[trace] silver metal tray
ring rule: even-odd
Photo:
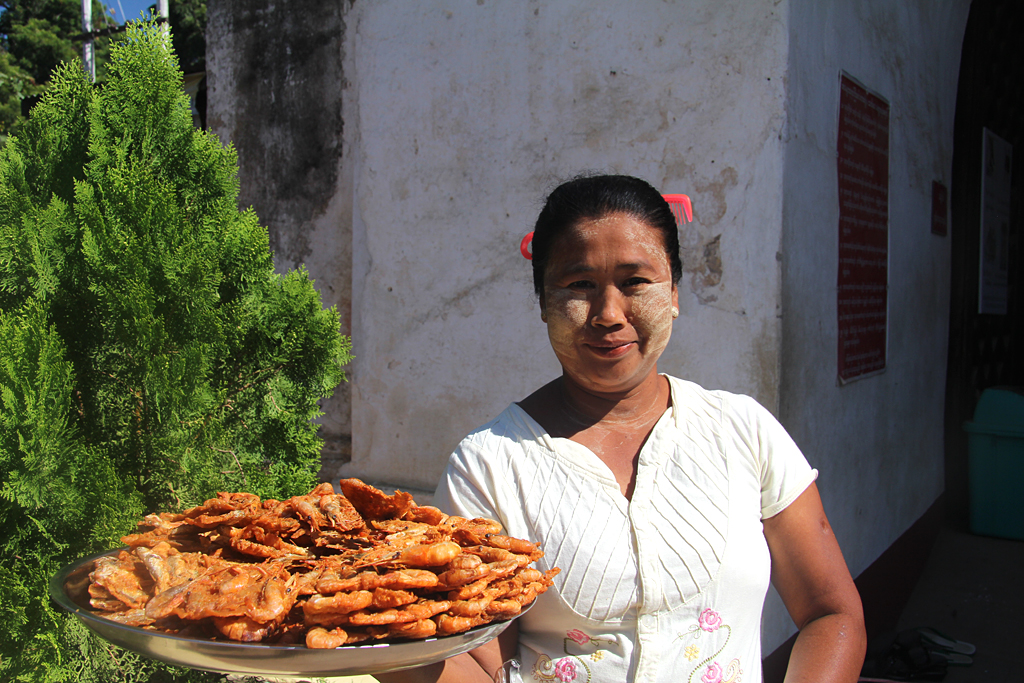
[[[114,550],[88,557],[67,566],[51,578],[49,588],[51,598],[63,609],[74,614],[88,628],[107,641],[138,654],[170,664],[228,674],[260,674],[274,676],[323,677],[380,673],[423,666],[463,653],[483,644],[499,635],[512,621],[493,623],[455,635],[389,643],[380,642],[339,647],[335,649],[309,649],[302,645],[285,646],[252,644],[229,641],[191,639],[125,625],[105,619],[86,606],[76,603],[71,597],[75,586],[86,586],[96,557],[120,552]]]

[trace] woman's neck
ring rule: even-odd
[[[552,436],[570,437],[595,428],[622,433],[642,431],[646,434],[653,425],[670,405],[670,392],[668,380],[653,372],[644,382],[631,390],[623,393],[607,394],[590,391],[580,386],[564,375],[550,382],[519,402],[520,406]]]
[[[641,384],[625,392],[603,393],[593,391],[581,386],[565,375],[556,380],[560,407],[566,423],[581,429],[600,423],[603,427],[627,429],[649,424],[653,420],[657,420],[667,407],[669,391],[667,380],[653,371]]]

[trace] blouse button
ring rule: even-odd
[[[655,630],[657,620],[655,616],[651,614],[641,614],[639,621],[639,625],[642,630],[647,631],[651,631]]]

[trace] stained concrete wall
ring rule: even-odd
[[[953,126],[961,46],[970,3],[966,0],[904,2],[849,0],[822,3],[815,0],[790,0],[788,80],[783,226],[783,339],[780,416],[804,451],[822,469],[818,483],[831,522],[855,577],[927,510],[943,491],[943,420],[949,312],[950,240],[930,233],[932,180],[951,186]],[[838,202],[837,153],[839,75],[842,70],[890,102],[888,322],[887,365],[883,373],[840,386],[837,382],[837,326]],[[766,611],[779,619],[777,626],[766,619],[765,632],[790,628],[780,608]]]
[[[230,2],[213,0],[208,3],[207,49],[208,87],[207,126],[238,151],[241,208],[252,207],[263,225],[267,225],[276,268],[282,272],[305,265],[314,281],[325,305],[338,307],[344,333],[351,333],[351,209],[348,193],[342,191],[343,114],[341,96],[344,82],[342,42],[345,36],[344,3],[319,3],[315,13],[285,3],[257,0]],[[350,385],[342,384],[332,397],[321,402],[324,414],[320,433],[325,442],[322,462],[331,475],[341,462],[349,460],[351,449]]]

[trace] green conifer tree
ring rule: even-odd
[[[350,350],[334,309],[325,310],[305,270],[275,275],[266,231],[252,211],[237,210],[237,157],[213,135],[194,128],[167,33],[154,24],[137,24],[111,49],[106,86],[92,89],[77,62],[57,67],[45,96],[22,131],[0,150],[0,530],[0,681],[204,680],[198,672],[176,672],[99,642],[71,617],[53,611],[46,594],[47,579],[69,561],[114,546],[147,511],[180,509],[200,503],[218,491],[248,491],[276,499],[307,492],[315,485],[321,444],[316,435],[317,402],[342,382]]]

